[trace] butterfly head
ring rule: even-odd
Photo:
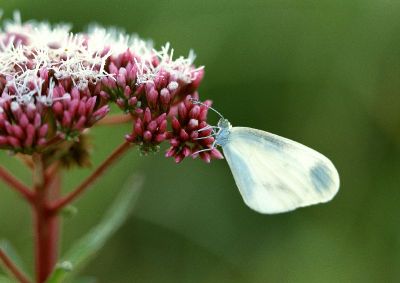
[[[215,136],[215,143],[221,146],[225,145],[228,141],[229,136],[231,127],[232,127],[230,123],[227,119],[223,118],[221,118],[218,123],[218,131]]]
[[[230,123],[227,119],[223,118],[220,118],[218,122],[218,126],[221,130],[224,129],[230,129],[232,127]]]
[[[200,105],[202,105],[213,111],[220,116],[217,126],[207,126],[197,131],[200,132],[206,130],[212,129],[212,132],[210,136],[197,138],[198,139],[203,139],[211,137],[212,137],[216,138],[211,148],[201,150],[195,153],[206,151],[213,149],[216,145],[224,146],[228,142],[228,138],[230,133],[231,125],[229,121],[223,117],[221,113],[216,110],[209,105],[207,105],[196,99],[191,98],[190,101],[195,104]]]

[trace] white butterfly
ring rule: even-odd
[[[328,158],[314,150],[294,141],[260,130],[244,127],[232,127],[228,120],[224,119],[215,109],[209,107],[221,116],[217,127],[212,127],[215,139],[214,146],[218,145],[222,147],[224,155],[229,165],[236,183],[245,203],[255,211],[268,214],[280,213],[290,211],[300,207],[326,202],[332,199],[338,191],[340,182],[337,170]]]

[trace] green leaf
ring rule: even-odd
[[[63,260],[58,265],[46,283],[58,283],[63,282],[68,277],[75,276],[80,269],[103,247],[105,243],[124,222],[128,217],[133,208],[143,183],[143,177],[136,175],[131,177],[103,217],[101,222],[73,245],[69,251],[63,256]]]
[[[6,240],[2,239],[1,241],[0,239],[0,249],[4,251],[6,254],[18,268],[21,271],[26,275],[28,275],[28,272],[26,272],[26,268],[17,252],[10,242]],[[0,283],[2,282],[1,280]]]

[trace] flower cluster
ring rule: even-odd
[[[106,52],[105,48],[97,49],[97,45],[85,34],[70,35],[67,26],[52,28],[48,24],[30,22],[23,24],[17,19],[13,22],[6,23],[4,29],[0,34],[0,147],[12,150],[16,152],[30,153],[45,150],[47,145],[53,145],[55,141],[69,140],[79,138],[84,129],[89,128],[109,112],[107,101],[100,96],[102,78],[111,75],[104,71],[106,61],[110,54]]]
[[[214,137],[211,136],[212,130],[208,125],[206,121],[207,118],[208,106],[211,106],[211,102],[206,100],[204,104],[199,105],[193,104],[191,96],[187,96],[185,100],[178,105],[177,116],[172,117],[172,129],[170,143],[171,146],[165,155],[168,157],[174,157],[176,162],[178,162],[191,155],[195,157],[199,155],[205,162],[210,162],[211,158],[216,158],[221,159],[223,158],[220,152],[212,146],[214,142]]]
[[[136,46],[131,47],[127,47],[127,50],[120,54],[110,56],[110,62],[106,69],[114,77],[106,77],[102,80],[107,89],[103,93],[104,96],[113,101],[124,111],[128,113],[134,114],[135,109],[149,107],[154,111],[167,113],[171,105],[183,100],[189,94],[194,93],[197,89],[203,76],[203,67],[197,68],[192,67],[195,56],[192,51],[187,58],[181,57],[173,60],[173,51],[167,43],[160,52],[154,50],[146,52],[138,52]],[[140,50],[144,47],[140,44]]]
[[[0,34],[0,148],[28,154],[44,151],[66,141],[79,141],[83,133],[108,114],[110,103],[114,103],[133,120],[132,132],[126,135],[126,141],[139,145],[143,153],[157,150],[160,143],[168,139],[172,147],[167,151],[167,156],[174,157],[177,162],[188,156],[198,157],[197,151],[202,151],[199,156],[208,163],[211,158],[223,157],[213,146],[214,138],[208,137],[210,130],[201,130],[206,127],[207,105],[195,105],[191,102],[190,97],[198,98],[197,90],[204,74],[203,67],[197,68],[192,64],[195,58],[193,51],[186,57],[173,58],[173,50],[168,43],[159,50],[155,50],[150,43],[116,30],[109,30],[99,27],[91,27],[87,33],[71,34],[69,26],[65,25],[53,27],[45,23],[30,22],[22,23],[17,14],[14,21],[5,22]]]

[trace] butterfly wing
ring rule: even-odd
[[[249,207],[261,213],[271,214],[285,212],[301,207],[328,201],[332,199],[339,189],[339,176],[337,170],[329,159],[316,151],[296,142],[264,131],[242,127],[232,127],[227,142],[222,146],[225,157],[230,167],[236,183],[245,202]]]

